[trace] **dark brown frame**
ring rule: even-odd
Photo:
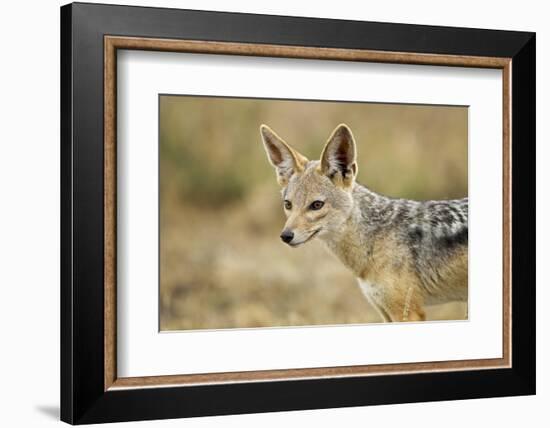
[[[535,393],[535,195],[535,35],[531,33],[330,20],[71,3],[61,11],[61,419],[72,424],[237,413],[528,394]],[[503,295],[503,359],[265,371],[137,378],[116,378],[116,53],[117,49],[157,50],[202,53],[497,68],[503,71],[503,204],[504,272]]]
[[[510,227],[511,211],[510,196],[511,188],[510,133],[511,113],[510,104],[511,58],[446,55],[436,55],[396,52],[382,52],[362,50],[237,43],[110,36],[105,36],[104,42],[105,50],[105,111],[104,127],[105,155],[104,181],[105,185],[105,286],[105,390],[112,388],[132,388],[149,386],[172,385],[210,384],[280,379],[281,380],[405,373],[511,367],[511,340],[510,299],[511,272],[510,267],[511,238]],[[370,62],[435,65],[502,69],[503,78],[503,277],[503,358],[428,362],[418,363],[345,366],[298,369],[288,369],[236,372],[121,378],[116,376],[116,178],[116,53],[118,49],[133,50],[168,51],[172,52],[294,58]]]

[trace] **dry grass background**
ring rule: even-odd
[[[284,220],[279,190],[272,167],[268,163],[259,135],[259,125],[264,122],[310,159],[318,158],[327,137],[337,124],[344,122],[353,130],[358,146],[359,182],[375,191],[395,197],[418,199],[443,199],[467,196],[467,108],[458,107],[264,100],[175,96],[161,96],[160,107],[160,298],[160,330],[236,328],[379,322],[379,317],[363,297],[352,274],[316,240],[296,249],[284,245],[278,237]],[[428,308],[428,319],[464,319],[465,304],[452,303]]]

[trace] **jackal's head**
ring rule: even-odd
[[[321,154],[320,160],[310,161],[290,146],[266,125],[262,125],[260,129],[263,142],[271,164],[275,167],[278,181],[283,188],[283,205],[287,220],[280,236],[283,241],[291,246],[298,246],[317,236],[328,236],[339,231],[342,225],[349,216],[353,206],[352,191],[357,171],[355,143],[350,129],[342,123],[331,134]]]

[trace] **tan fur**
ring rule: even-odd
[[[328,245],[333,251],[355,275],[360,280],[371,284],[371,293],[365,293],[369,301],[379,312],[385,321],[403,321],[406,317],[408,321],[425,320],[424,305],[424,294],[421,289],[418,279],[410,263],[405,250],[392,235],[381,237],[375,240],[372,244],[370,256],[365,258],[360,242],[356,242],[356,235],[351,231],[345,234],[346,238],[341,240],[337,246]],[[396,263],[396,259],[402,262]]]

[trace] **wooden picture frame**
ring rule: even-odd
[[[61,7],[61,189],[62,193],[61,220],[61,419],[73,424],[349,406],[529,394],[535,393],[535,184],[535,35],[530,33],[241,14],[85,4],[77,3]],[[120,49],[376,62],[490,68],[503,70],[503,277],[503,358],[414,363],[276,370],[126,378],[116,375],[116,51]]]

